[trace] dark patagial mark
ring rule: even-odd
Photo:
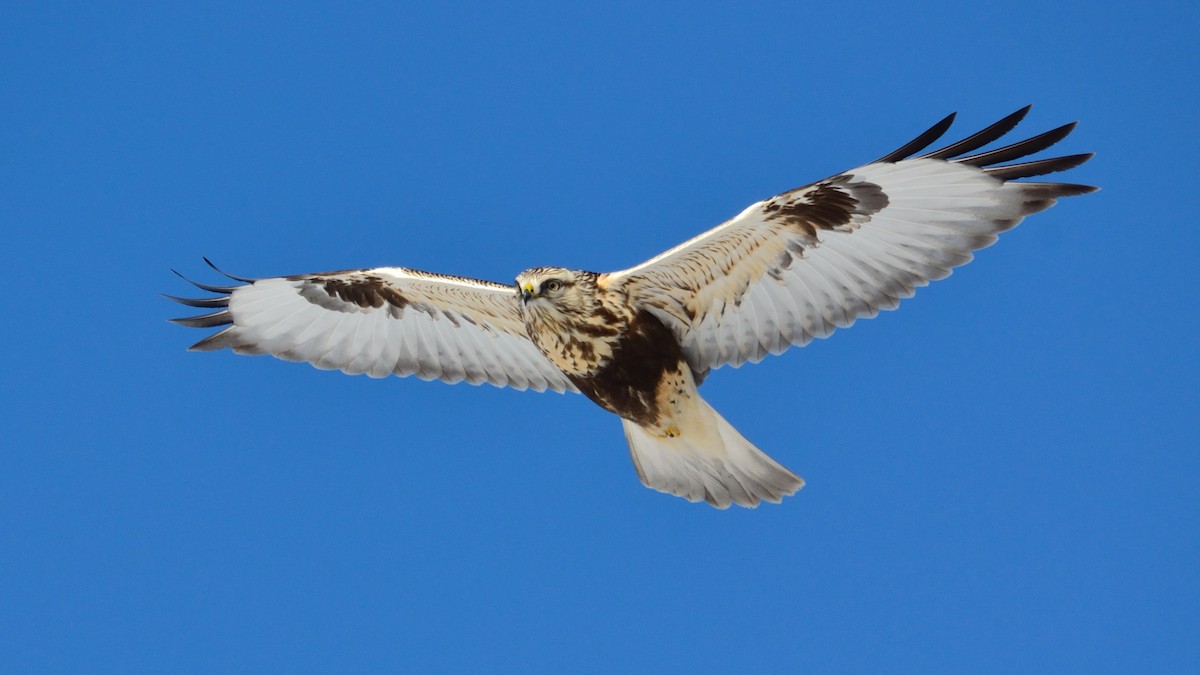
[[[781,194],[767,201],[762,207],[767,220],[781,222],[796,230],[804,240],[816,241],[818,230],[833,231],[851,231],[888,205],[888,198],[879,185],[868,182],[852,182],[854,175],[843,174],[800,189]]]
[[[654,424],[659,418],[656,393],[660,382],[665,376],[683,366],[684,356],[677,338],[662,322],[647,311],[640,311],[633,319],[615,347],[611,358],[602,368],[587,376],[570,376],[571,380],[584,395],[602,407],[622,417],[644,426]]]
[[[325,292],[331,297],[335,297],[363,308],[379,308],[386,303],[401,310],[408,305],[409,301],[401,294],[378,277],[372,276],[366,276],[359,278],[344,279],[334,278],[312,278],[311,283],[322,285]]]
[[[347,278],[315,276],[300,278],[305,282],[299,289],[299,294],[308,301],[323,308],[340,312],[355,311],[345,305],[348,303],[363,309],[378,309],[386,306],[390,317],[399,318],[403,315],[405,309],[410,307],[434,317],[437,313],[434,308],[423,302],[414,302],[379,277],[371,275],[357,275]]]
[[[772,267],[767,269],[767,274],[777,281],[784,281],[783,271],[789,269],[795,260],[806,258],[807,250],[819,246],[818,230],[848,232],[854,230],[888,205],[889,199],[880,186],[870,182],[853,182],[854,175],[844,174],[779,195],[766,202],[762,207],[766,220],[781,222],[791,228],[795,233]]]

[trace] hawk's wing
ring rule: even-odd
[[[1025,217],[1054,205],[1056,198],[1091,192],[1097,188],[1070,184],[1008,181],[1069,169],[1091,158],[1090,153],[999,166],[1049,147],[1070,133],[1074,123],[999,149],[965,156],[1010,131],[1029,110],[1028,106],[967,139],[916,158],[908,159],[946,132],[953,114],[902,148],[870,164],[753,204],[733,219],[638,266],[600,277],[601,286],[626,292],[634,304],[647,308],[675,330],[693,369],[700,373],[725,364],[740,365],[826,335],[890,308],[930,281],[943,278]]]
[[[183,325],[203,328],[229,326],[195,344],[191,349],[204,351],[228,348],[242,354],[270,354],[286,360],[310,362],[315,367],[378,377],[394,374],[455,382],[464,381],[535,390],[574,391],[574,386],[529,340],[520,317],[514,287],[484,281],[439,275],[404,268],[390,267],[260,279],[239,279],[247,284],[221,287],[195,284],[221,296],[199,300],[169,297],[189,306],[219,308],[213,314],[172,320]]]

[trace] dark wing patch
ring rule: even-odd
[[[401,318],[406,307],[412,306],[433,316],[434,309],[421,303],[414,303],[397,289],[387,283],[380,277],[369,274],[352,273],[348,276],[336,277],[313,276],[300,278],[304,283],[299,290],[299,294],[310,302],[326,309],[345,312],[361,309],[379,309],[386,305],[389,315],[395,318]]]
[[[805,187],[783,193],[764,202],[762,208],[765,220],[771,222],[781,222],[799,232],[803,239],[816,241],[818,230],[837,231],[852,231],[888,205],[888,197],[878,185],[868,182],[856,182],[853,174],[842,174]]]

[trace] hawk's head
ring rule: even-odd
[[[596,283],[597,275],[591,272],[554,267],[539,267],[524,271],[516,277],[518,297],[526,313],[567,320],[594,312],[598,290]]]
[[[628,307],[617,305],[611,294],[601,289],[597,282],[601,275],[591,272],[553,267],[543,267],[527,270],[516,277],[517,295],[523,320],[530,339],[557,366],[568,374],[581,375],[592,371],[612,356],[616,341],[628,327],[629,315]]]

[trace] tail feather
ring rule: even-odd
[[[697,404],[681,422],[679,436],[663,437],[628,420],[622,420],[632,459],[640,479],[647,487],[697,502],[703,500],[722,510],[733,503],[747,507],[755,507],[763,500],[775,503],[803,487],[805,481],[769,457],[747,440],[705,402],[697,397]]]

